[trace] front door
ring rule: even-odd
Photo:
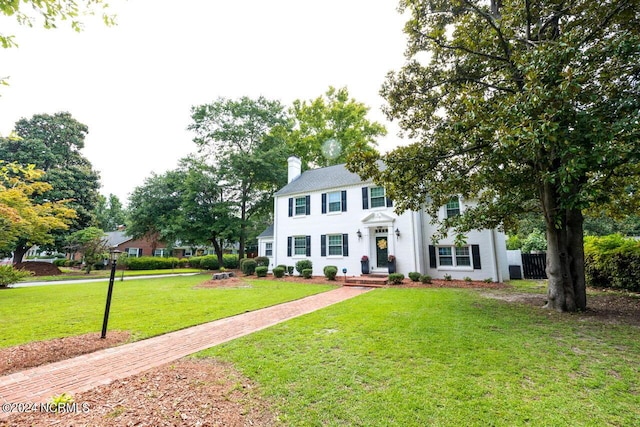
[[[387,267],[388,263],[388,245],[387,236],[376,236],[376,264],[378,268],[383,268]]]

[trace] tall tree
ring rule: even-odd
[[[207,154],[220,174],[219,186],[223,187],[224,201],[235,204],[240,221],[239,246],[240,257],[244,257],[244,251],[248,225],[252,218],[272,208],[272,195],[278,188],[286,183],[286,168],[287,149],[282,136],[289,125],[289,121],[281,103],[260,97],[256,99],[243,97],[235,100],[221,98],[213,103],[192,107],[192,123],[188,128],[196,133],[194,141],[199,147],[201,152]],[[281,132],[271,132],[277,128]]]
[[[108,242],[105,234],[103,230],[96,227],[89,227],[85,229],[77,231],[68,236],[66,240],[67,246],[74,249],[73,252],[79,251],[82,255],[86,274],[90,273],[96,263],[101,263],[108,255],[109,251]]]
[[[338,89],[330,87],[324,95],[309,101],[295,100],[290,111],[295,125],[292,131],[286,133],[286,140],[292,153],[301,159],[306,167],[322,167],[344,163],[350,154],[356,152],[375,152],[376,138],[386,135],[386,129],[381,123],[369,121],[366,116],[370,108],[350,97],[346,87]]]
[[[21,262],[26,250],[33,245],[42,245],[52,243],[54,238],[52,231],[68,228],[68,224],[75,216],[74,210],[67,207],[65,202],[44,201],[40,203],[35,202],[36,196],[49,190],[51,185],[39,180],[44,173],[32,166],[24,167],[14,163],[5,163],[0,160],[0,252],[5,254],[13,252],[15,262]]]
[[[407,63],[399,72],[390,73],[381,91],[388,101],[387,116],[398,121],[414,143],[383,156],[388,169],[381,171],[375,167],[375,156],[355,156],[350,168],[385,185],[399,209],[419,208],[426,202],[432,214],[455,193],[479,202],[462,216],[444,221],[444,230],[451,226],[460,234],[472,229],[512,224],[517,213],[537,209],[544,214],[547,240],[548,307],[562,311],[574,311],[586,308],[583,243],[583,210],[613,202],[613,208],[637,212],[640,157],[640,0],[608,0],[600,3],[586,0],[471,1],[401,0],[401,10],[411,15],[404,29],[408,36]]]
[[[69,113],[63,112],[52,115],[44,114],[35,115],[30,119],[20,119],[15,126],[15,138],[0,138],[0,159],[11,162],[15,162],[25,166],[31,164],[46,173],[42,179],[51,185],[50,190],[35,196],[35,202],[68,200],[68,206],[76,211],[77,217],[70,226],[69,233],[88,227],[95,221],[92,213],[98,201],[99,175],[92,167],[91,163],[81,153],[88,130],[87,126],[77,121]],[[62,250],[65,234],[61,233],[56,239],[54,247]]]
[[[109,196],[98,195],[98,199],[93,213],[98,227],[105,231],[113,231],[117,230],[119,226],[124,225],[126,221],[126,213],[122,203],[117,196],[113,194],[109,194]]]
[[[148,178],[143,185],[134,189],[129,201],[129,225],[127,232],[134,237],[153,236],[170,244],[179,242],[183,245],[212,245],[218,258],[222,266],[223,253],[226,243],[238,241],[240,230],[239,212],[235,202],[224,200],[224,189],[219,184],[221,179],[217,169],[195,157],[181,159],[178,169]]]

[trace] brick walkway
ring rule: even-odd
[[[337,289],[290,302],[196,326],[129,344],[103,350],[89,354],[11,374],[0,378],[0,403],[30,403],[45,402],[51,397],[65,392],[73,395],[147,370],[228,341],[274,325],[289,319],[309,313],[367,292],[370,288],[342,287]],[[0,418],[10,415],[0,412]]]

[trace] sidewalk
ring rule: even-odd
[[[107,349],[70,359],[14,373],[0,378],[0,403],[32,403],[45,402],[53,396],[65,392],[73,395],[116,380],[131,376],[197,352],[288,320],[368,292],[372,288],[343,287],[290,302],[188,328],[129,344]],[[11,414],[0,412],[0,419]]]

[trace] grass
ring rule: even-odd
[[[109,321],[109,330],[130,330],[134,339],[140,339],[292,300],[331,289],[331,286],[252,280],[251,287],[193,289],[199,284],[208,279],[209,275],[196,275],[134,280],[115,283]],[[80,283],[9,289],[0,289],[0,317],[2,324],[0,331],[0,348],[41,340],[77,335],[101,330],[107,290],[106,282]]]
[[[199,353],[196,357],[215,357],[231,362],[247,376],[258,382],[263,394],[275,404],[285,424],[299,426],[423,426],[485,426],[554,425],[615,426],[640,425],[640,333],[636,327],[581,321],[577,317],[485,298],[472,291],[448,289],[381,289]]]

